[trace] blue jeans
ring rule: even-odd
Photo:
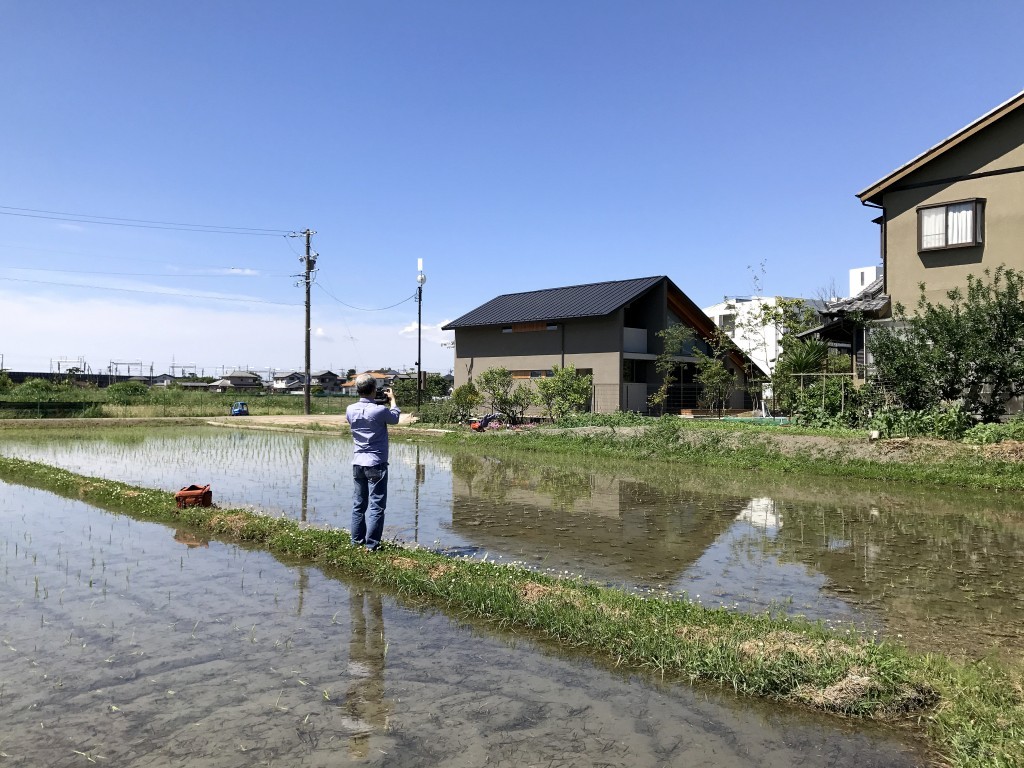
[[[356,545],[364,545],[371,550],[379,549],[383,532],[385,511],[387,502],[387,483],[388,475],[387,464],[375,466],[367,466],[353,465],[354,493],[351,531],[352,543]]]

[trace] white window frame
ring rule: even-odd
[[[918,225],[918,252],[925,252],[977,246],[983,242],[984,224],[984,198],[973,198],[917,207]],[[930,215],[931,220],[935,222],[936,214],[941,214],[942,232],[925,233],[926,216]],[[970,231],[965,234],[956,235],[957,224],[953,216],[962,215],[966,213],[970,215],[967,225]],[[941,233],[941,244],[935,240]],[[951,243],[951,238],[957,241]]]

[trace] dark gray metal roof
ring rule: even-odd
[[[605,316],[640,296],[662,281],[668,279],[664,276],[650,277],[588,284],[502,295],[495,298],[445,325],[445,330],[458,328]]]

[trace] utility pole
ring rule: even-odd
[[[297,276],[303,281],[305,289],[305,341],[304,400],[304,413],[308,416],[311,412],[311,352],[310,347],[311,325],[311,287],[317,255],[311,248],[311,236],[317,232],[307,228],[301,232],[290,234],[294,237],[305,236],[305,255],[299,258],[304,262],[304,275]]]
[[[417,304],[418,308],[417,337],[417,409],[421,408],[421,401],[423,385],[422,368],[422,298],[423,286],[426,281],[426,277],[423,271],[423,258],[418,259],[417,290]]]

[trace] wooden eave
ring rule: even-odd
[[[1024,90],[1014,96],[954,134],[932,147],[862,191],[856,195],[862,203],[881,204],[881,196],[899,181],[983,130],[1020,107],[1024,104]]]
[[[669,309],[692,327],[699,331],[706,341],[710,342],[714,335],[716,327],[709,317],[669,280],[669,286],[667,302]],[[747,361],[741,353],[734,349],[729,351],[729,357],[740,370],[744,369]]]

